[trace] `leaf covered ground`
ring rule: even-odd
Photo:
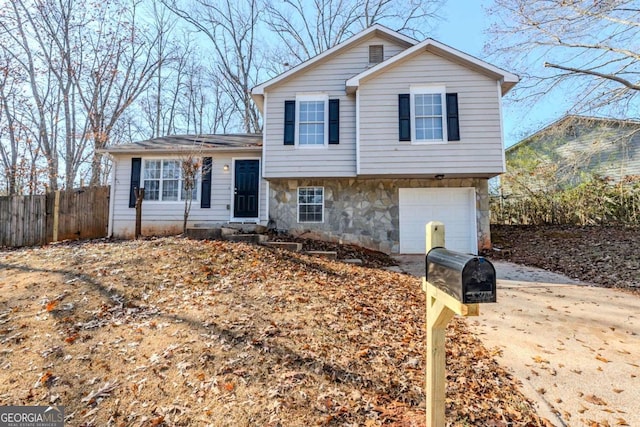
[[[488,254],[493,258],[499,258],[520,264],[537,267],[564,274],[570,277],[599,286],[621,288],[640,293],[640,228],[616,226],[594,226],[590,227],[568,226],[533,226],[511,225],[492,225],[492,238],[494,246],[500,250]]]
[[[174,237],[124,242],[95,241],[0,252],[0,405],[65,405],[68,426],[296,426],[319,425],[371,426],[377,425],[424,426],[425,303],[419,279],[402,274],[239,243],[195,241]],[[447,336],[447,425],[464,426],[544,426],[518,388],[515,380],[494,361],[493,356],[468,332],[464,319],[451,322]]]

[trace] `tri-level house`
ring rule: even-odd
[[[180,173],[174,172],[179,154],[197,149],[207,166],[195,191],[191,219],[192,223],[256,222],[294,234],[356,244],[389,253],[423,253],[425,248],[424,227],[429,220],[445,222],[447,247],[470,254],[490,246],[488,180],[505,171],[501,109],[501,98],[519,81],[515,75],[429,38],[421,42],[376,24],[315,57],[252,89],[252,96],[263,115],[263,133],[260,138],[250,135],[216,135],[169,137],[108,148],[116,163],[112,192],[111,232],[118,237],[130,235],[134,226],[133,189],[135,185],[154,191],[143,207],[143,224],[154,234],[182,224]]]

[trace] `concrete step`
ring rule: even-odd
[[[291,242],[270,242],[268,241],[263,243],[263,245],[271,247],[283,249],[288,250],[294,252],[300,252],[302,249],[302,245],[301,243]]]
[[[258,244],[262,244],[268,240],[268,236],[260,234],[233,234],[224,236],[223,237],[224,240],[235,242],[241,242]]]
[[[345,263],[353,264],[358,265],[362,265],[363,263],[364,262],[360,259],[356,258],[351,258],[349,259],[342,259],[341,261]]]
[[[222,227],[229,229],[229,234],[232,234],[230,229],[236,230],[238,234],[263,234],[267,232],[267,227],[259,224],[251,223],[228,223]]]
[[[337,252],[335,251],[306,251],[305,254],[324,258],[332,260],[336,260],[337,258]]]
[[[185,235],[189,238],[193,239],[204,240],[213,240],[221,238],[221,228],[202,227],[204,228],[194,227],[191,228],[187,228]]]

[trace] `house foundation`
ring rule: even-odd
[[[474,187],[476,195],[476,210],[478,250],[491,248],[488,179],[467,178],[453,179],[371,179],[352,179],[270,179],[269,207],[269,216],[272,227],[289,233],[293,235],[342,243],[354,244],[390,254],[398,254],[400,246],[399,217],[399,188],[441,188]],[[298,223],[298,214],[297,191],[298,187],[324,187],[324,215],[323,222],[313,223]]]

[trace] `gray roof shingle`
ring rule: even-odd
[[[194,134],[192,135],[172,135],[155,138],[124,144],[113,145],[97,151],[112,153],[164,152],[169,153],[178,152],[201,151],[227,151],[250,150],[261,150],[262,144],[262,134]]]

